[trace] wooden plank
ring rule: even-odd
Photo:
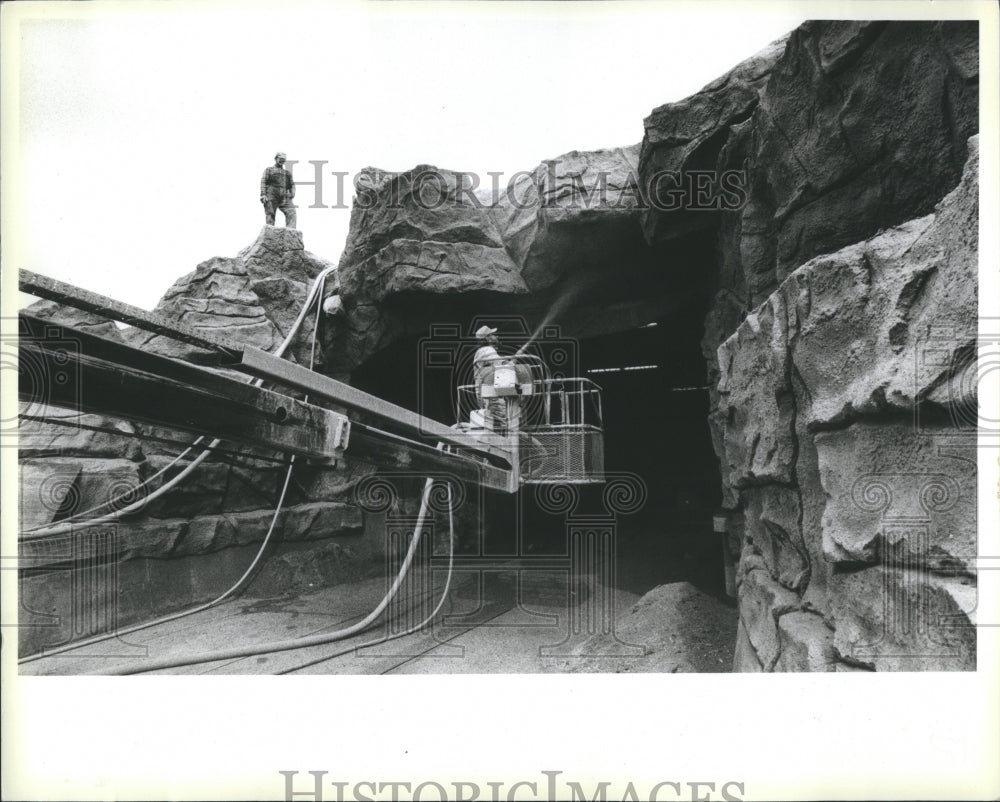
[[[245,346],[240,368],[253,375],[286,384],[375,418],[379,425],[399,428],[408,435],[442,442],[499,460],[506,466],[515,467],[511,452],[507,449],[482,441],[434,420],[296,364],[275,357],[251,346]]]
[[[102,315],[154,333],[208,350],[218,351],[235,360],[239,360],[244,346],[220,336],[201,333],[185,325],[170,321],[161,316],[113,299],[21,268],[19,272],[19,287],[21,291],[71,307]]]

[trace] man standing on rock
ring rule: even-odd
[[[296,229],[296,208],[293,202],[295,191],[295,185],[290,171],[284,168],[286,157],[285,153],[277,152],[274,158],[274,165],[266,168],[261,178],[260,189],[260,201],[264,206],[266,222],[269,226],[275,224],[275,209],[280,209],[284,216],[286,228]]]

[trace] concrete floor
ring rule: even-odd
[[[373,641],[418,625],[437,605],[446,577],[446,569],[426,566],[413,571],[390,606],[388,623],[383,619],[368,631],[334,643],[214,662],[203,662],[151,672],[166,674],[283,674],[543,673],[577,671],[663,671],[663,662],[644,658],[642,635],[630,630],[630,639],[616,636],[618,624],[640,598],[637,593],[606,588],[590,576],[571,582],[566,569],[522,568],[512,563],[491,566],[488,570],[463,567],[455,570],[448,597],[432,625],[396,639],[370,645]],[[214,650],[255,646],[342,629],[364,618],[378,603],[388,587],[384,577],[340,585],[289,598],[231,600],[209,610],[62,655],[49,656],[20,665],[21,674],[37,675],[106,673],[143,667],[143,662],[192,657]],[[728,670],[731,658],[724,655],[729,634],[719,633],[718,656],[707,670]]]

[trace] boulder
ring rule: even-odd
[[[200,264],[195,270],[175,282],[153,310],[166,318],[210,335],[214,334],[267,351],[274,351],[289,333],[316,275],[332,264],[304,250],[302,233],[296,230],[265,225],[254,242],[235,257],[215,257]],[[135,347],[148,348],[164,355],[209,365],[217,362],[217,356],[194,346],[141,330],[130,329],[125,339]],[[299,335],[286,356],[308,364],[314,317],[307,315]],[[327,283],[326,292],[336,292],[337,280],[334,274]]]

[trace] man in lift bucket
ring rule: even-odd
[[[474,355],[473,366],[477,397],[484,412],[484,428],[505,435],[507,427],[507,411],[505,401],[496,395],[495,383],[498,379],[504,381],[507,374],[515,374],[512,365],[505,365],[497,350],[499,343],[496,329],[483,325],[474,334],[480,344]]]

